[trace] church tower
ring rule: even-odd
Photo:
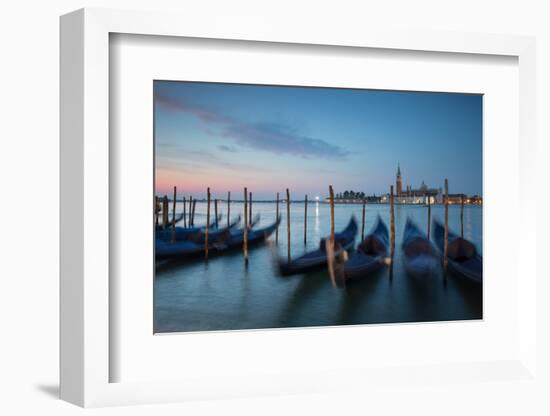
[[[402,194],[402,180],[400,168],[400,164],[398,162],[398,166],[396,178],[396,194],[397,196],[401,196]]]

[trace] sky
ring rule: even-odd
[[[214,198],[223,198],[229,190],[236,200],[247,186],[256,199],[274,199],[276,192],[283,193],[289,187],[292,198],[327,196],[329,184],[333,186],[336,193],[350,190],[378,195],[389,192],[390,185],[395,184],[396,165],[400,164],[404,190],[408,184],[417,189],[423,181],[430,187],[441,188],[446,177],[449,181],[449,192],[482,195],[482,95],[467,94],[391,91],[355,89],[317,88],[169,81],[154,81],[155,167],[156,195],[171,194],[175,185],[179,195],[204,196],[209,186]]]

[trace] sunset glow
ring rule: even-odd
[[[469,194],[482,194],[481,109],[482,97],[478,95],[284,87],[207,83],[155,81],[155,114],[156,194],[171,194],[174,185],[178,187],[178,194],[202,197],[209,186],[217,199],[226,196],[228,191],[238,196],[246,185],[258,198],[271,199],[288,187],[294,195],[317,195],[324,199],[328,183],[339,189],[355,189],[370,194],[386,193],[393,180],[397,163],[401,162],[405,185],[416,187],[423,181],[434,187],[441,187],[444,174],[455,188]]]

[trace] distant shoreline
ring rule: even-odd
[[[334,205],[362,205],[363,201],[339,201],[335,200]],[[252,200],[252,204],[266,204],[270,203],[275,204],[277,200]],[[425,203],[402,203],[395,200],[395,205],[427,206],[429,205]],[[316,201],[307,200],[308,205],[319,204],[329,205],[331,202],[322,200]],[[365,205],[390,205],[390,202],[369,202],[365,201]],[[482,203],[466,203],[465,201],[464,206],[482,206]],[[306,200],[291,200],[290,203],[299,203],[304,204]],[[207,203],[207,199],[192,199],[199,203]],[[244,203],[244,200],[231,200],[230,203]],[[223,203],[227,203],[226,199],[217,198],[218,202]],[[432,206],[444,205],[443,203],[437,202],[433,202]],[[449,202],[449,205],[460,205],[460,202]],[[286,200],[280,199],[279,204],[286,204]],[[179,199],[175,202],[182,203],[183,199]],[[214,204],[214,198],[212,198],[210,203]],[[167,200],[171,203],[173,202],[172,198]],[[188,198],[185,202],[189,202]],[[246,202],[250,204],[250,201]]]

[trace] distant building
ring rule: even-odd
[[[400,164],[398,163],[397,173],[396,178],[396,195],[400,196],[402,193],[402,180],[400,168]]]
[[[398,164],[396,179],[396,186],[395,203],[404,204],[417,204],[438,203],[442,202],[442,194],[441,189],[430,188],[422,181],[421,185],[418,189],[414,189],[408,184],[404,192],[402,185],[403,181],[400,168],[400,164]]]

